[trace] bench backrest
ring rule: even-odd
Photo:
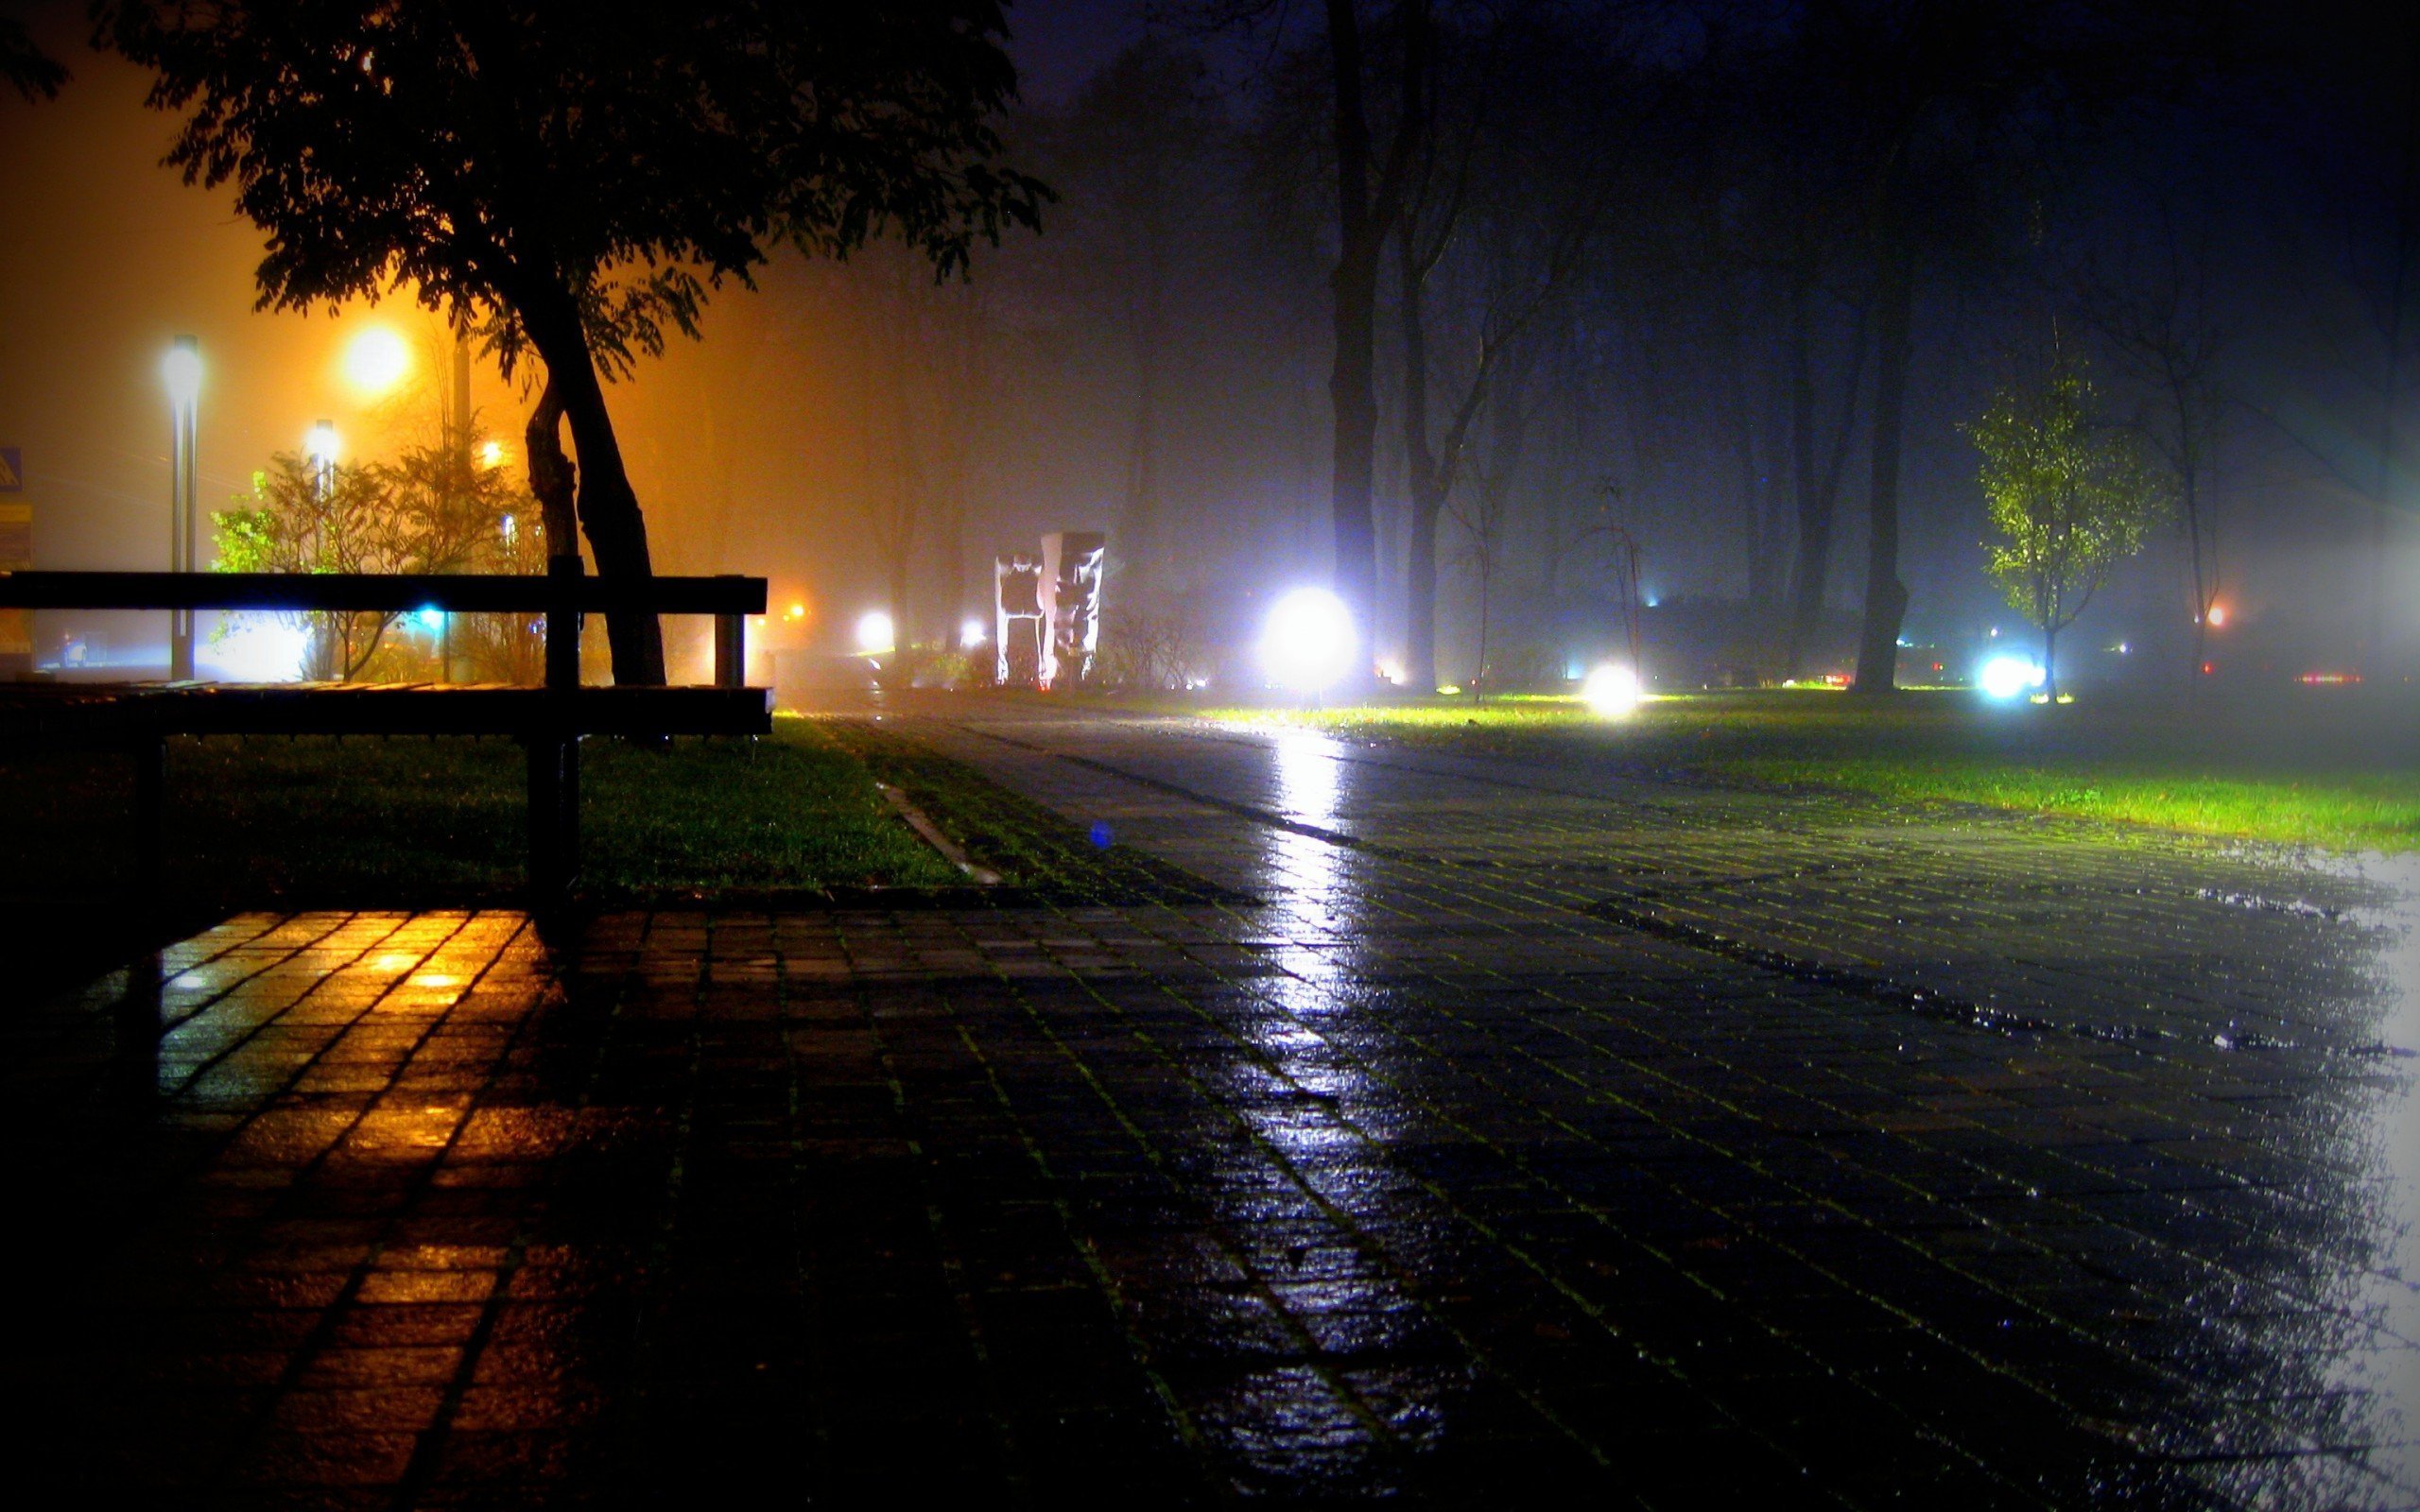
[[[716,616],[716,684],[734,688],[745,683],[745,617],[766,611],[768,580],[736,576],[700,576],[598,577],[563,570],[544,576],[93,572],[28,571],[0,574],[0,608],[37,610],[196,610],[403,613],[431,607],[446,612],[542,614],[547,618],[547,682],[577,681],[577,616],[596,612],[706,614]],[[557,637],[558,615],[571,633]]]

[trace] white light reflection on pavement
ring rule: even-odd
[[[1286,1178],[1273,1186],[1239,1183],[1224,1200],[1224,1225],[1294,1329],[1327,1351],[1437,1350],[1432,1326],[1368,1237],[1410,1227],[1426,1210],[1416,1182],[1391,1160],[1386,1146],[1401,1126],[1399,1099],[1330,1040],[1340,1030],[1367,1051],[1372,1025],[1361,1019],[1363,934],[1372,915],[1368,854],[1314,834],[1265,823],[1257,828],[1269,906],[1260,917],[1273,973],[1257,979],[1258,1005],[1235,1022],[1251,1048],[1223,1068],[1225,1090],[1258,1150]],[[1347,1480],[1368,1476],[1440,1434],[1462,1379],[1459,1371],[1423,1366],[1364,1378],[1317,1371],[1271,1381],[1206,1411],[1244,1447],[1314,1439]],[[1347,832],[1354,767],[1338,743],[1314,732],[1288,730],[1270,736],[1265,806],[1308,831]]]
[[[1279,915],[1271,920],[1295,946],[1326,942],[1351,930],[1359,920],[1362,898],[1347,880],[1353,858],[1347,849],[1325,839],[1271,826],[1267,829],[1267,861]],[[1307,731],[1280,731],[1270,742],[1275,809],[1292,821],[1322,830],[1336,830],[1345,770],[1334,741]],[[1325,977],[1333,950],[1294,948],[1288,954],[1310,957],[1288,968]]]
[[[2368,1327],[2355,1331],[2360,1342],[2336,1353],[2328,1362],[2325,1386],[2370,1408],[2340,1430],[2378,1446],[2373,1468],[2398,1484],[2398,1495],[2420,1486],[2420,1374],[2411,1342],[2420,1340],[2420,856],[2371,855],[2328,869],[2393,891],[2389,906],[2348,914],[2345,922],[2379,931],[2388,937],[2378,960],[2380,1011],[2372,1040],[2377,1074],[2362,1077],[2345,1123],[2345,1162],[2358,1182],[2376,1189],[2367,1244],[2351,1246],[2360,1263],[2345,1267],[2345,1313]]]

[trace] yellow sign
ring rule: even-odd
[[[32,538],[33,506],[28,503],[0,503],[0,572],[26,569],[33,565]],[[32,621],[30,612],[20,610],[0,610],[0,656],[28,656],[32,650]]]

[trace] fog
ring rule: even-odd
[[[1225,666],[1270,593],[1329,574],[1334,193],[1314,28],[1246,34],[1149,26],[1140,6],[1033,4],[1013,10],[1027,99],[1006,129],[1013,157],[1058,191],[1042,231],[978,252],[970,281],[944,284],[890,244],[837,266],[777,251],[752,291],[727,285],[708,305],[701,341],[679,339],[607,393],[661,572],[757,574],[809,612],[774,640],[839,650],[858,612],[887,608],[924,641],[988,610],[991,558],[1061,527],[1109,532],[1108,636],[1149,617],[1181,622]],[[1969,425],[2001,386],[2028,381],[2054,336],[2087,351],[2110,424],[2151,423],[2158,395],[2085,311],[2084,276],[2141,291],[2188,258],[2196,308],[2224,333],[2229,409],[2204,480],[2233,636],[2272,671],[2407,665],[2417,631],[2407,468],[2390,466],[2385,514],[2364,483],[2420,363],[2387,359],[2415,335],[2383,301],[2412,190],[2397,190],[2396,136],[2363,126],[2411,109],[2392,70],[2317,45],[2273,68],[2215,61],[2192,89],[2112,112],[1983,190],[2001,198],[1927,261],[1915,295],[1901,510],[1908,642],[1958,648],[2028,631],[1982,573],[1986,528]],[[1495,104],[1469,116],[1468,202],[1426,292],[1441,423],[1560,227],[1585,223],[1582,248],[1501,352],[1439,531],[1439,679],[1475,674],[1485,590],[1489,653],[1572,670],[1616,634],[1622,539],[1636,541],[1640,596],[1666,616],[1667,679],[1783,671],[1778,627],[1795,545],[1786,289],[1741,220],[1778,215],[1767,168],[1795,144],[1707,126],[1731,107],[1668,31],[1642,41],[1623,8],[1541,7],[1604,54],[1524,94],[1511,77],[1444,79]],[[218,506],[324,417],[352,458],[384,457],[439,427],[447,335],[407,294],[306,315],[253,310],[261,239],[221,191],[189,188],[158,163],[173,122],[143,108],[143,76],[81,47],[73,7],[30,13],[76,77],[55,102],[0,98],[0,445],[21,448],[40,567],[152,568],[165,563],[168,423],[158,362],[174,335],[196,335],[206,364],[199,448],[203,506]],[[1851,358],[1861,276],[1851,254],[1827,246],[1814,316],[1820,427],[1853,396],[1811,674],[1844,667],[1864,587],[1872,357]],[[2181,664],[2191,643],[2190,541],[2167,524],[2098,594],[2070,644]],[[1392,249],[1377,314],[1379,657],[1403,659],[1409,495],[1399,281]],[[404,335],[415,358],[403,384],[373,398],[346,377],[347,343],[373,325]],[[530,390],[482,359],[472,390],[481,423],[517,457]]]

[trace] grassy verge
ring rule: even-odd
[[[510,901],[520,887],[525,859],[526,767],[520,747],[507,740],[209,738],[172,742],[164,861],[168,897],[198,907],[454,905]],[[604,900],[672,889],[944,886],[963,880],[890,811],[865,766],[813,723],[786,719],[760,742],[681,740],[659,751],[601,739],[583,746],[582,834],[587,885]],[[117,896],[131,874],[130,770],[121,757],[85,752],[9,751],[0,761],[13,800],[0,816],[0,887],[26,894]]]
[[[1601,721],[1572,698],[1512,697],[1482,705],[1439,701],[1305,711],[1206,708],[1191,712],[1220,721],[1322,730],[1338,735],[1462,753],[1598,760],[1646,772],[1859,792],[1905,802],[1955,802],[2251,839],[2394,852],[2420,850],[2420,775],[2411,713],[2384,699],[2357,702],[2325,693],[2183,716],[2119,707],[1991,707],[1970,693],[1910,693],[1877,706],[1837,694],[1773,692],[1653,698],[1627,720]]]

